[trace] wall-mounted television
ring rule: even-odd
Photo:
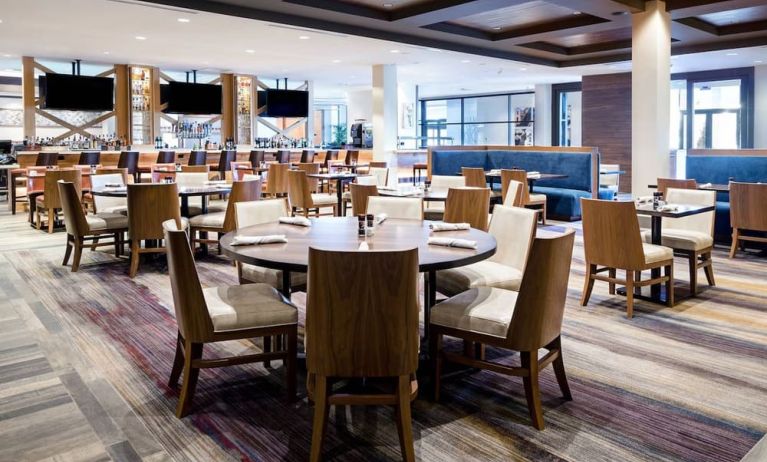
[[[167,89],[168,105],[164,112],[178,114],[195,114],[202,115],[221,114],[222,110],[222,90],[220,85],[177,82],[169,82]]]
[[[97,77],[81,76],[65,74],[48,73],[39,77],[39,92],[44,101],[43,109],[83,111],[112,111],[114,107],[114,79],[110,77]]]
[[[309,103],[308,91],[267,89],[266,92],[266,116],[271,117],[308,117]]]

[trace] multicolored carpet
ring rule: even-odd
[[[607,285],[597,283],[590,305],[582,308],[578,303],[583,281],[582,243],[579,238],[574,259],[563,331],[564,357],[574,401],[562,402],[551,368],[544,371],[541,380],[546,430],[539,433],[530,426],[521,380],[482,371],[445,380],[441,403],[431,403],[425,379],[421,396],[412,406],[417,457],[423,460],[507,460],[637,461],[642,460],[739,461],[767,430],[767,259],[748,256],[730,262],[722,249],[713,256],[718,286],[710,289],[703,283],[699,297],[681,302],[674,309],[638,302],[633,320],[625,319],[625,300],[607,295]],[[127,261],[117,262],[107,254],[86,252],[79,274],[59,265],[63,247],[5,253],[8,259],[47,309],[54,313],[88,365],[104,374],[171,456],[178,460],[308,460],[313,409],[304,399],[289,406],[284,400],[283,368],[276,361],[273,369],[252,365],[202,371],[191,417],[179,421],[173,415],[178,393],[165,386],[173,359],[176,330],[168,277],[162,258],[143,265],[136,280],[127,278]],[[391,408],[352,408],[331,410],[331,424],[325,440],[326,460],[399,460],[400,452]],[[235,267],[213,255],[197,263],[204,285],[235,284]],[[205,349],[207,355],[241,352],[258,347],[249,342],[233,342]],[[489,356],[512,364],[518,360],[515,355],[490,349]],[[686,266],[680,259],[675,272],[680,289],[687,282]],[[303,293],[293,298],[303,308]]]

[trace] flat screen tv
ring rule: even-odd
[[[266,115],[269,117],[307,117],[309,104],[307,91],[266,89]]]
[[[44,101],[43,109],[83,111],[112,111],[114,107],[114,80],[110,77],[95,77],[48,73],[39,77],[39,85],[40,95]]]
[[[169,82],[168,87],[168,105],[164,112],[178,114],[195,114],[202,115],[221,114],[222,110],[222,90],[220,85],[177,82]]]

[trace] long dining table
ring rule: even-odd
[[[212,185],[196,187],[179,187],[178,192],[181,199],[180,209],[182,217],[190,217],[189,204],[189,197],[198,196],[202,198],[201,205],[201,214],[207,213],[207,200],[208,196],[222,194],[226,194],[231,192],[231,184],[221,185]],[[122,186],[118,187],[104,187],[90,190],[90,193],[96,196],[119,197],[127,197],[127,186]]]

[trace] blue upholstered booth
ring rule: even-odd
[[[767,182],[767,156],[755,155],[737,155],[735,150],[731,155],[725,154],[719,155],[703,154],[697,155],[688,153],[686,160],[686,178],[695,179],[698,183],[727,184],[730,178],[743,182]],[[717,241],[729,241],[731,237],[729,193],[718,193],[716,208],[715,235]]]
[[[576,220],[581,218],[580,198],[584,197],[591,198],[593,189],[598,181],[599,164],[597,151],[568,151],[567,147],[559,151],[537,151],[532,148],[519,148],[511,150],[491,149],[448,149],[432,148],[431,153],[431,174],[436,175],[455,175],[461,173],[461,167],[475,167],[487,170],[519,168],[528,171],[538,171],[544,173],[555,173],[568,175],[563,179],[537,181],[534,186],[534,193],[546,194],[548,216],[557,219]],[[611,189],[599,190],[599,198],[612,200],[615,194]]]

